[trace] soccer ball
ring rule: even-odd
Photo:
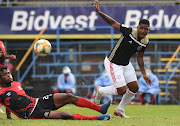
[[[42,39],[41,39],[37,41],[34,46],[34,50],[36,54],[43,57],[43,56],[47,56],[51,51],[52,47],[51,48],[51,44],[48,40]]]

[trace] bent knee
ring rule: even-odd
[[[66,93],[67,97],[71,98],[75,96],[71,93]]]
[[[139,86],[137,85],[135,85],[134,90],[131,91],[135,93],[138,92],[139,88]]]
[[[134,93],[138,92],[139,88],[139,86],[138,85],[134,85],[134,87],[128,89]]]
[[[134,93],[138,92],[139,88],[137,81],[133,81],[135,82],[132,82],[128,84],[127,85],[130,91],[132,91]]]
[[[68,99],[69,103],[76,103],[78,101],[78,97],[74,95],[71,93],[66,93],[67,101]]]

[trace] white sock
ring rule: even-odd
[[[124,110],[125,106],[129,103],[134,99],[136,93],[131,92],[129,89],[127,89],[125,94],[123,95],[122,99],[117,108],[119,110],[125,111]]]
[[[115,85],[110,85],[112,86],[101,87],[99,88],[99,92],[104,95],[119,95],[117,93],[117,89],[113,86]]]

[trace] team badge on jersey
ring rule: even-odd
[[[138,46],[137,49],[137,51],[140,51],[142,48],[142,46]]]
[[[19,90],[23,90],[22,89],[19,85],[18,88]]]

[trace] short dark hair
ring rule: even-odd
[[[3,71],[5,68],[7,71],[7,66],[3,67],[0,67],[0,72],[4,72]]]
[[[139,22],[139,26],[141,24],[145,24],[149,26],[150,26],[150,24],[148,20],[146,19],[141,19]]]
[[[7,70],[7,66],[3,67],[0,67],[0,72],[2,72],[3,74],[4,69]],[[1,74],[0,77],[1,79]]]

